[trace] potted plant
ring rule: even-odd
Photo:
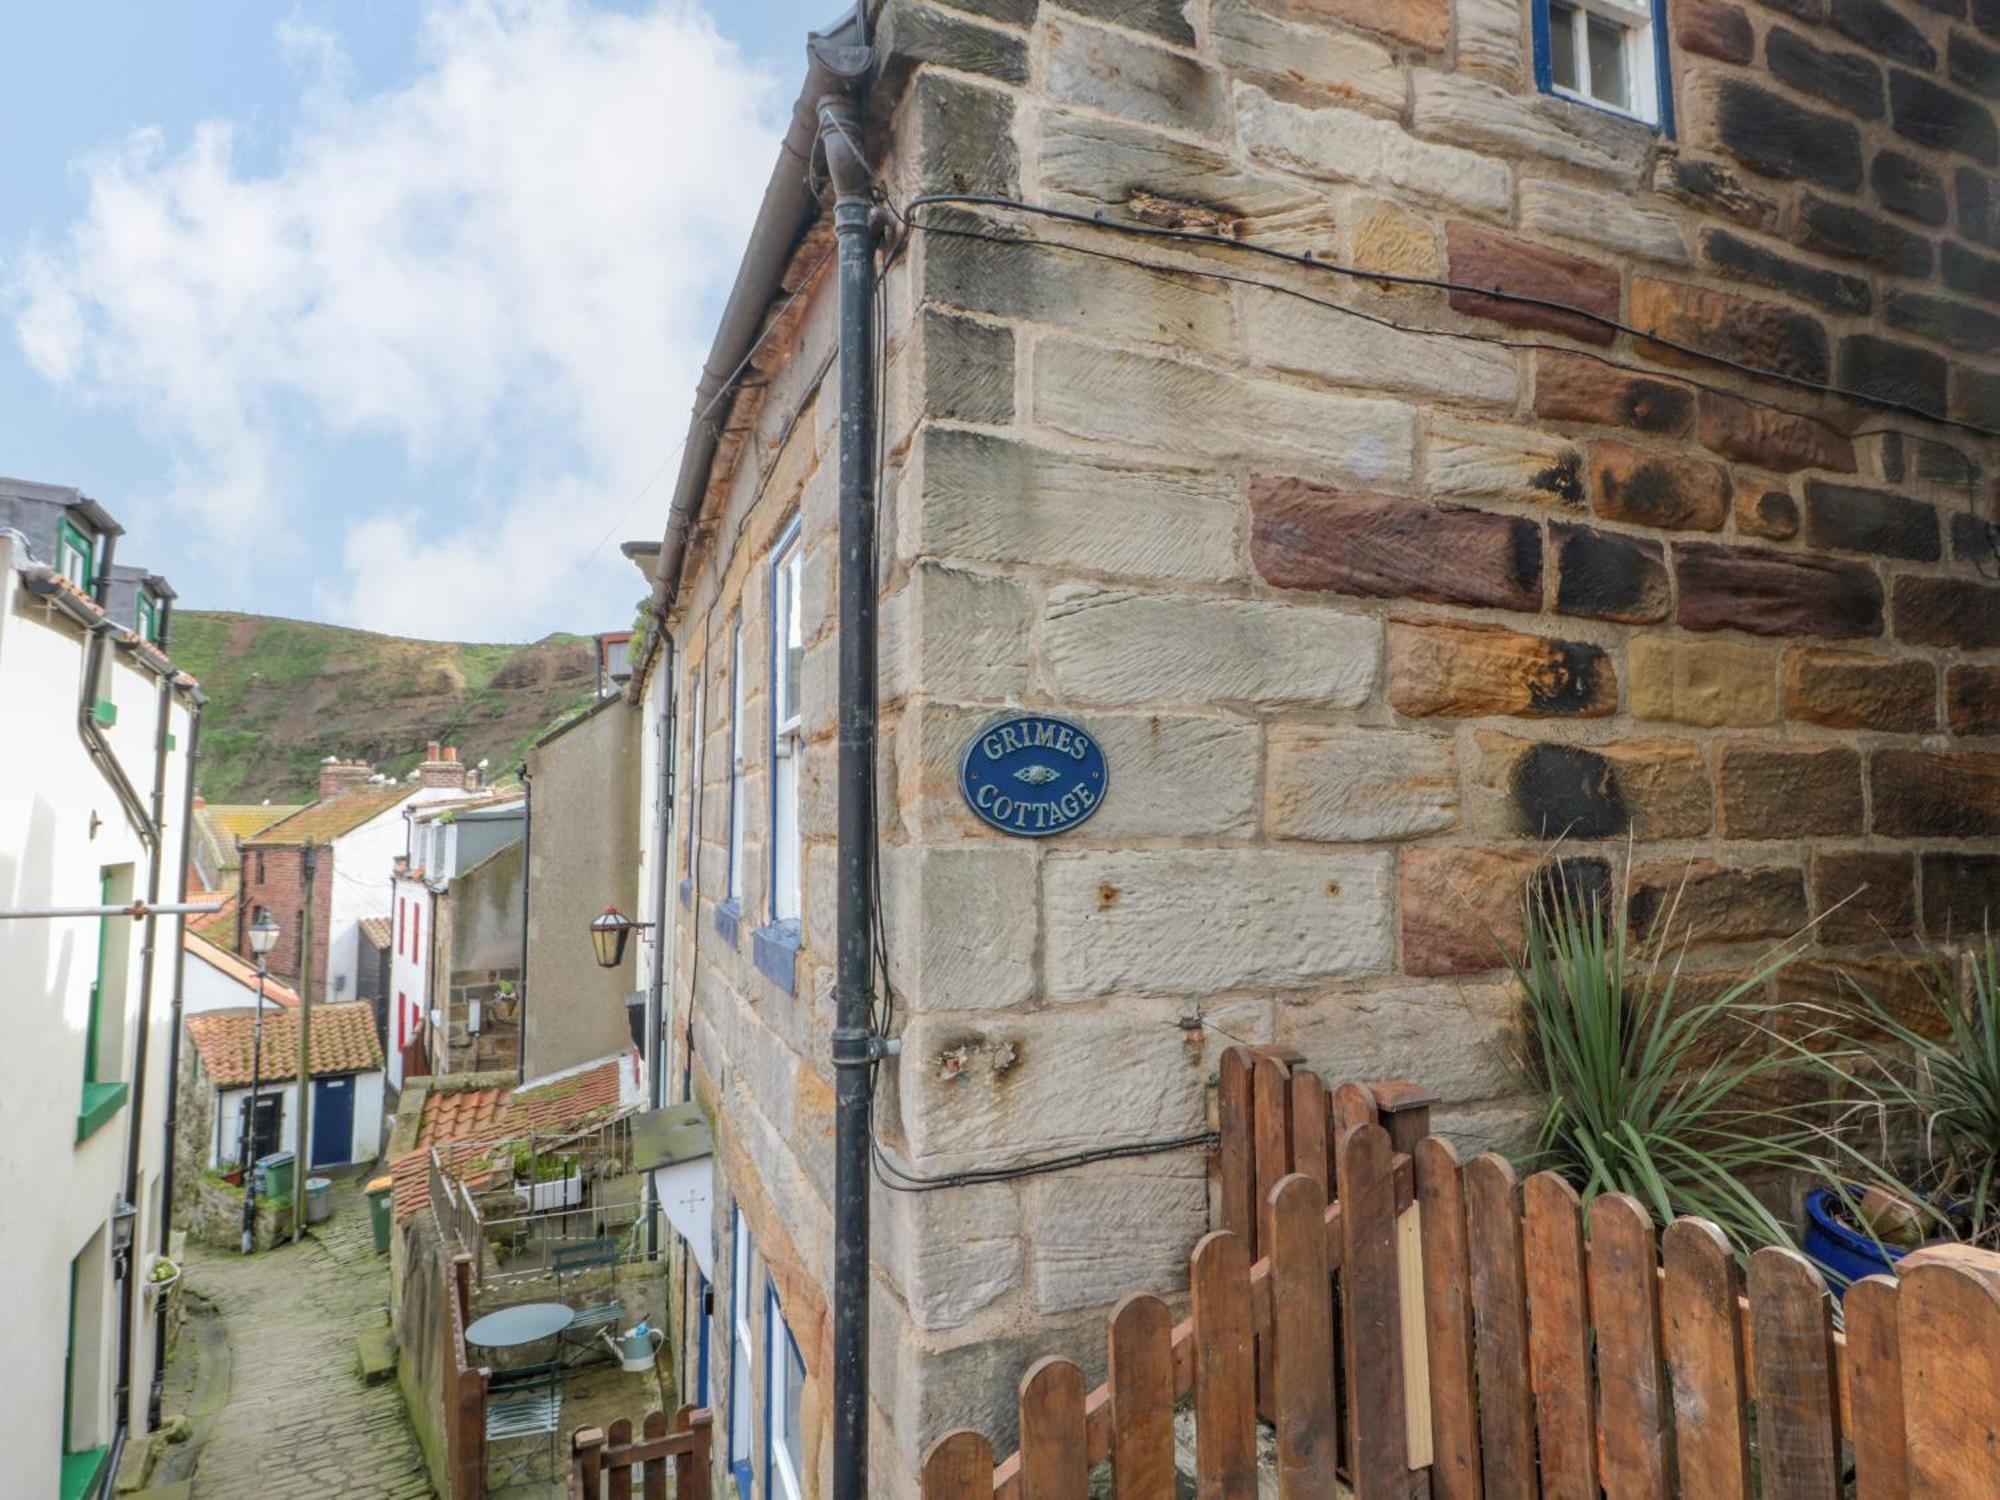
[[[148,1291],[156,1296],[164,1296],[181,1278],[181,1269],[175,1261],[163,1255],[155,1255],[149,1264],[145,1279],[145,1285]]]
[[[1662,1222],[1693,1214],[1717,1223],[1741,1250],[1790,1241],[1792,1236],[1749,1185],[1752,1178],[1810,1166],[1811,1129],[1791,1109],[1757,1100],[1766,1076],[1798,1061],[1771,1043],[1763,985],[1797,957],[1794,944],[1779,944],[1707,998],[1690,996],[1681,951],[1669,951],[1680,891],[1636,943],[1631,926],[1630,870],[1616,893],[1555,866],[1555,874],[1532,885],[1525,900],[1523,949],[1506,957],[1523,1002],[1523,1062],[1529,1088],[1541,1101],[1541,1119],[1529,1168],[1555,1170],[1575,1186],[1586,1204],[1603,1192],[1629,1193]]]
[[[514,1160],[515,1196],[533,1211],[577,1207],[582,1203],[582,1175],[579,1157],[573,1154],[544,1157],[522,1150],[516,1152]]]
[[[1923,1243],[1961,1242],[1989,1249],[2000,1248],[2000,1027],[2000,957],[1990,933],[1983,944],[1956,961],[1936,956],[1916,967],[1914,987],[1896,1007],[1856,982],[1845,985],[1852,1007],[1825,1027],[1832,1045],[1810,1054],[1833,1090],[1850,1098],[1835,1124],[1821,1130],[1828,1184],[1808,1194],[1805,1250],[1844,1281],[1891,1270],[1903,1254]]]

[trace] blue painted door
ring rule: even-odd
[[[312,1114],[312,1147],[309,1164],[314,1167],[344,1164],[352,1159],[351,1143],[353,1139],[355,1079],[351,1076],[319,1078],[315,1080]]]

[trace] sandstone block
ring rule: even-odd
[[[1204,1164],[1198,1152],[1169,1156],[1103,1164],[1031,1180],[1026,1191],[1034,1232],[1029,1248],[1029,1282],[1036,1310],[1047,1313],[1111,1305],[1137,1286],[1168,1295],[1187,1283],[1187,1248],[1208,1229],[1208,1196]]]
[[[1179,1135],[1202,1129],[1209,1064],[1203,1051],[1187,1047],[1169,1012],[1058,1008],[1027,1016],[915,1017],[908,1026],[897,1072],[897,1107],[916,1167],[927,1172],[977,1165],[1005,1165],[1058,1152]]]
[[[1221,74],[1184,54],[1135,40],[1130,36],[1071,20],[1051,18],[1044,30],[1043,86],[1054,100],[1149,124],[1200,134],[1217,134],[1225,122],[1227,111],[1226,89]]]
[[[1550,528],[1557,569],[1556,606],[1561,613],[1636,623],[1663,620],[1669,608],[1669,582],[1661,543],[1565,524],[1555,524]]]
[[[1509,715],[1528,717],[1601,717],[1615,712],[1617,700],[1616,672],[1603,649],[1593,645],[1489,628],[1413,621],[1392,623],[1389,633],[1389,694],[1396,711],[1415,717]]]
[[[1458,787],[1456,758],[1449,738],[1382,729],[1354,729],[1302,724],[1277,724],[1270,729],[1267,778],[1268,828],[1274,837],[1336,842],[1400,839],[1448,830],[1458,821]]]
[[[1897,638],[1915,644],[1975,650],[2000,647],[2000,591],[1969,580],[1920,576],[1900,576],[1893,582],[1892,617]]]
[[[1759,174],[1780,179],[1809,181],[1844,192],[1860,187],[1863,175],[1860,133],[1851,122],[1806,108],[1741,76],[1697,73],[1685,88],[1689,143],[1697,147],[1719,147]]]
[[[1924,853],[1920,858],[1923,932],[1930,938],[1982,942],[1987,933],[2000,928],[2000,857],[1987,853]]]
[[[1134,577],[1221,581],[1243,575],[1238,539],[1244,510],[1234,480],[1211,469],[1165,467],[1055,452],[999,436],[931,427],[922,436],[920,548],[941,556]]]
[[[1367,200],[1348,210],[1348,261],[1359,268],[1395,275],[1440,279],[1446,268],[1431,221],[1384,200]],[[1428,290],[1383,283],[1376,290],[1399,296],[1428,296]]]
[[[1210,41],[1217,60],[1234,73],[1271,74],[1290,84],[1323,93],[1338,101],[1392,114],[1399,113],[1406,93],[1403,72],[1390,51],[1379,43],[1349,33],[1309,24],[1292,24],[1252,0],[1210,0]]]
[[[1787,712],[1790,717],[1839,728],[1913,732],[1933,730],[1936,723],[1936,674],[1929,661],[1886,657],[1863,652],[1826,648],[1791,651],[1787,660]]]
[[[1536,178],[1520,182],[1520,228],[1560,241],[1577,240],[1626,257],[1678,265],[1688,263],[1689,253],[1684,231],[1675,217],[1644,206],[1628,196],[1597,191],[1556,180]]]
[[[1298,703],[1327,708],[1355,708],[1369,697],[1377,678],[1382,626],[1373,619],[1284,602],[1157,595],[1079,585],[1051,590],[1043,630],[1047,666],[1059,693],[1078,700],[1155,706],[1233,702]]]
[[[1756,482],[1756,477],[1738,474],[1732,500],[1732,511],[1738,531],[1749,536],[1781,540],[1796,536],[1800,528],[1799,506],[1789,492],[1773,483]]]
[[[1552,420],[1621,427],[1668,437],[1680,437],[1689,430],[1695,409],[1694,393],[1682,384],[1622,371],[1591,357],[1543,350],[1535,355],[1535,414]]]
[[[1685,543],[1674,547],[1674,564],[1679,586],[1678,623],[1691,630],[1738,629],[1762,635],[1802,635],[1841,638],[1879,635],[1882,628],[1882,585],[1874,571],[1860,564],[1719,545]]]
[[[1421,134],[1458,143],[1501,157],[1521,156],[1545,158],[1620,179],[1634,178],[1653,149],[1652,132],[1645,127],[1598,111],[1578,110],[1551,96],[1517,94],[1471,75],[1423,71],[1414,74],[1414,127]]]
[[[1036,872],[1033,850],[1017,840],[993,840],[986,847],[899,846],[885,852],[883,876],[887,901],[905,966],[905,1001],[919,1011],[1002,1009],[1018,1006],[1035,995],[1034,952],[1038,933]],[[977,909],[979,921],[965,922],[963,913]]]
[[[1272,292],[1252,291],[1243,298],[1244,347],[1254,364],[1343,385],[1512,407],[1517,387],[1515,360],[1510,352],[1458,341],[1442,340],[1351,317]]]
[[[1505,164],[1476,152],[1416,139],[1395,122],[1340,108],[1313,109],[1276,98],[1245,83],[1236,89],[1238,139],[1253,159],[1315,177],[1359,182],[1378,190],[1403,192],[1472,213],[1499,215],[1508,208],[1512,180]]]
[[[1435,51],[1442,48],[1448,34],[1451,13],[1449,0],[1272,0],[1276,7],[1290,14],[1326,18],[1368,29],[1420,48]]]
[[[925,392],[931,416],[975,423],[1005,424],[1011,422],[1014,410],[1014,336],[1011,329],[997,327],[927,308],[922,323]]]
[[[879,1258],[899,1284],[913,1324],[924,1331],[956,1328],[1019,1285],[1023,1252],[1022,1216],[1015,1188],[1009,1184],[970,1186],[951,1193],[897,1193],[885,1195]]]
[[[1591,445],[1589,463],[1591,504],[1596,513],[1609,519],[1662,528],[1686,530],[1718,530],[1728,515],[1732,485],[1725,467],[1700,459],[1661,454],[1615,442],[1603,441]]]
[[[1837,382],[1848,389],[1883,400],[1911,406],[1927,413],[1943,412],[1950,365],[1943,354],[1911,344],[1883,338],[1872,333],[1854,333],[1841,338],[1837,366]]]
[[[1507,86],[1517,86],[1523,77],[1523,60],[1526,52],[1525,15],[1511,0],[1456,0],[1455,11],[1458,67],[1490,75]]]
[[[1519,1085],[1514,1065],[1519,1029],[1519,998],[1510,984],[1463,982],[1446,984],[1400,982],[1362,993],[1344,993],[1284,1004],[1278,1010],[1276,1040],[1303,1053],[1304,1065],[1328,1080],[1414,1079],[1446,1101],[1486,1099],[1512,1092]]]
[[[1080,437],[1106,439],[1213,460],[1230,456],[1278,462],[1289,459],[1359,483],[1403,482],[1413,477],[1416,418],[1410,408],[1395,402],[1334,395],[1193,365],[1048,337],[1036,349],[1034,408],[1037,421]]]
[[[1718,0],[1694,0],[1677,8],[1674,17],[1674,36],[1686,50],[1735,64],[1747,64],[1753,55],[1755,38],[1748,16],[1741,7]]]
[[[1834,312],[1865,313],[1872,307],[1873,295],[1867,279],[1789,258],[1722,228],[1705,229],[1699,237],[1704,260],[1726,278],[1789,293]]]
[[[1640,352],[1664,363],[1705,369],[1705,362],[1654,340],[1664,340],[1707,354],[1823,384],[1831,369],[1826,331],[1816,318],[1788,306],[1635,274],[1630,290],[1630,322],[1655,338],[1639,341]]]
[[[1602,859],[1580,858],[1551,861],[1531,851],[1431,846],[1412,848],[1403,852],[1400,891],[1403,966],[1409,974],[1437,976],[1483,972],[1504,967],[1507,953],[1518,953],[1522,935],[1522,908],[1532,885],[1560,880],[1582,895],[1610,896],[1610,866]]]
[[[1724,457],[1785,473],[1810,467],[1851,473],[1856,467],[1853,444],[1823,423],[1706,390],[1698,396],[1700,442]]]
[[[1609,344],[1615,335],[1608,323],[1618,320],[1621,300],[1620,275],[1615,267],[1456,219],[1445,226],[1451,280],[1533,300],[1524,303],[1455,289],[1448,294],[1449,305],[1460,312],[1513,326],[1559,333],[1590,343]],[[1543,304],[1556,302],[1579,312],[1558,311]]]
[[[1948,721],[1952,734],[1970,736],[2000,735],[2000,666],[1952,665],[1946,671],[1946,700]]]
[[[1688,939],[1700,944],[1784,938],[1799,932],[1808,920],[1803,872],[1796,867],[1728,868],[1711,861],[1651,864],[1633,872],[1629,915],[1633,929],[1652,939],[1663,923],[1669,949]]]
[[[1578,508],[1583,502],[1582,457],[1577,445],[1533,429],[1491,425],[1434,417],[1426,446],[1425,490],[1436,498],[1460,500],[1495,499]]]
[[[1250,987],[1294,988],[1382,971],[1392,962],[1391,861],[1387,854],[1230,850],[1186,850],[1050,853],[1043,870],[1047,910],[1046,975],[1048,998],[1067,1001],[1123,992],[1198,994]]]
[[[1221,355],[1235,350],[1234,320],[1226,288],[1214,283],[1084,255],[1053,245],[1014,240],[999,241],[940,234],[925,237],[923,284],[925,298],[986,315],[1055,325],[1070,333],[1168,345],[1190,353]]]
[[[1717,776],[1720,800],[1720,830],[1727,839],[1781,839],[1860,833],[1862,820],[1861,757],[1848,747],[1812,748],[1730,741],[1718,747]]]
[[[1939,524],[1935,508],[1924,502],[1881,490],[1809,480],[1805,487],[1805,538],[1815,546],[1935,562],[1941,555]]]
[[[1817,938],[1826,943],[1869,942],[1908,937],[1916,927],[1915,859],[1909,854],[1863,851],[1822,851],[1814,860],[1812,888]]]
[[[1761,648],[1725,642],[1683,641],[1661,636],[1639,636],[1630,641],[1627,653],[1627,680],[1633,717],[1705,726],[1753,726],[1773,723],[1779,714],[1774,653]]]
[[[1871,759],[1871,788],[1874,832],[1894,837],[1987,837],[2000,832],[2000,753],[1963,750],[1882,749]]]
[[[1542,541],[1539,527],[1527,520],[1468,511],[1448,511],[1420,502],[1342,493],[1301,480],[1259,477],[1251,480],[1252,560],[1259,575],[1277,587],[1391,598],[1403,597],[1522,610],[1539,610],[1542,596]]]
[[[916,78],[915,110],[919,180],[926,191],[1014,195],[1021,189],[1020,152],[1014,134],[1014,98],[1001,90],[980,86],[960,77],[926,68]],[[837,407],[837,401],[822,404],[822,411]]]
[[[1506,837],[1585,840],[1631,837],[1643,840],[1698,837],[1707,833],[1714,821],[1708,774],[1699,746],[1679,740],[1629,740],[1600,746],[1536,742],[1497,732],[1481,732],[1474,737],[1476,755],[1468,822],[1475,832]]]
[[[965,698],[1005,698],[1023,693],[1027,688],[1030,605],[1026,591],[1011,581],[924,563],[915,570],[908,585],[882,605],[881,676],[891,697],[921,684],[925,690]],[[832,727],[838,675],[831,637],[808,652],[802,698],[808,738]],[[815,657],[825,657],[826,685],[822,692],[815,676]]]

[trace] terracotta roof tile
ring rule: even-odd
[[[311,1070],[314,1076],[381,1069],[384,1059],[376,1037],[373,1006],[366,1002],[346,1002],[313,1007],[311,1027],[312,1049]],[[245,1086],[251,1081],[255,1020],[254,1006],[196,1014],[186,1019],[187,1031],[211,1080],[220,1087]],[[260,1076],[266,1081],[275,1082],[295,1077],[298,1051],[298,1011],[274,1008],[264,1015]]]
[[[391,947],[393,942],[393,925],[390,917],[372,917],[362,919],[359,924],[363,939],[378,949],[385,950]]]
[[[227,949],[235,938],[236,918],[239,896],[237,890],[231,889],[223,893],[223,906],[218,912],[197,916],[185,922],[184,931],[187,935],[200,938],[215,946]]]
[[[251,838],[272,825],[302,810],[306,804],[227,804],[207,803],[196,809],[196,819],[205,825],[224,856],[225,867],[234,868],[237,861],[235,842]]]
[[[243,845],[298,845],[309,839],[324,842],[345,834],[401,803],[418,789],[401,784],[377,791],[353,791],[338,797],[313,803],[242,841]]]

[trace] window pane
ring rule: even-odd
[[[803,1467],[802,1458],[800,1408],[805,1377],[805,1370],[796,1344],[787,1332],[784,1338],[786,1349],[784,1376],[784,1430],[785,1446],[795,1476]]]
[[[798,719],[800,712],[800,684],[803,654],[803,632],[799,604],[802,560],[795,545],[785,559],[781,571],[779,588],[781,605],[783,694],[779,712],[781,721],[789,722]]]
[[[1597,100],[1622,108],[1631,107],[1626,64],[1626,27],[1592,13],[1588,18],[1588,45],[1591,80],[1589,93]]]
[[[1580,87],[1575,38],[1577,13],[1572,6],[1551,3],[1549,10],[1549,22],[1552,74],[1554,85],[1577,91]]]

